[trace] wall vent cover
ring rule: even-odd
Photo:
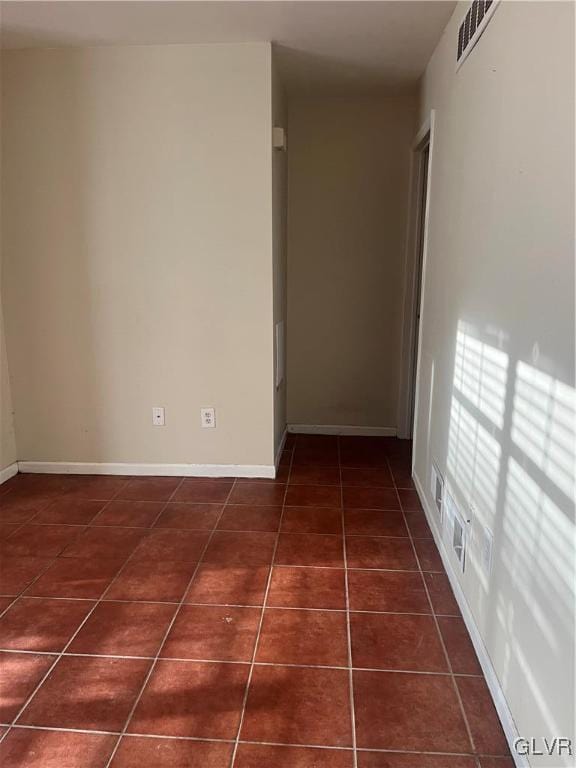
[[[499,0],[474,0],[468,10],[459,28],[458,36],[457,59],[457,69],[460,67],[471,51],[484,31],[498,4]]]
[[[448,520],[452,522],[451,531],[451,540],[452,550],[458,561],[462,572],[465,570],[466,555],[468,532],[467,530],[469,521],[465,520],[460,511],[453,497],[449,492],[445,492],[445,502]]]

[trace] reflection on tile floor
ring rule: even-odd
[[[0,487],[2,569],[0,575],[1,647],[0,764],[5,768],[196,768],[510,768],[513,764],[487,688],[410,477],[410,444],[391,438],[289,436],[277,480],[18,475]]]

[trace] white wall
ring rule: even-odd
[[[414,128],[415,102],[413,93],[391,96],[291,98],[289,102],[288,303],[288,422],[302,424],[396,427],[401,335],[401,313],[408,190],[409,150]]]
[[[273,464],[273,382],[271,196],[271,45],[263,44],[108,47],[4,52],[3,231],[5,313],[20,460],[48,461]],[[200,407],[216,407],[217,429],[200,429]],[[151,424],[152,406],[166,407],[166,428],[154,428]]]
[[[436,127],[433,147],[428,253],[424,291],[422,349],[414,472],[429,502],[430,461],[437,461],[458,504],[471,516],[471,541],[465,574],[458,577],[520,734],[526,737],[574,737],[574,81],[574,5],[567,3],[501,3],[477,47],[457,73],[455,67],[457,29],[466,7],[458,7],[428,67],[422,83],[420,120],[436,109]],[[486,524],[494,533],[494,560],[490,577],[481,566],[482,528]],[[569,766],[573,757],[532,757],[532,766]]]

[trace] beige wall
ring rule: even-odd
[[[3,137],[3,180],[5,313],[20,459],[48,461],[273,464],[271,177],[271,48],[264,44],[114,47],[7,52],[4,56],[3,95],[6,118]],[[217,429],[200,429],[200,407],[215,406]],[[157,429],[150,424],[152,406],[166,407],[166,427]]]
[[[272,226],[274,274],[273,281],[273,310],[274,324],[284,321],[284,339],[286,339],[286,330],[287,250],[286,246],[287,202],[287,156],[285,151],[273,149],[272,162]],[[278,387],[274,386],[274,444],[276,453],[281,445],[286,426],[286,394],[287,388],[285,354],[284,347],[284,379]],[[274,126],[287,128],[287,118],[284,89],[276,68],[273,65],[272,94],[272,121]],[[275,355],[282,355],[282,350],[275,350]]]
[[[375,97],[290,99],[289,107],[288,318],[288,422],[297,424],[396,427],[407,197],[409,149],[413,133],[415,103],[412,94],[390,98]]]
[[[521,736],[574,737],[574,41],[574,8],[571,3],[502,3],[469,59],[455,72],[456,31],[465,9],[458,7],[429,65],[422,84],[421,119],[436,109],[436,126],[432,158],[429,245],[424,294],[422,347],[415,473],[429,500],[430,461],[437,461],[458,504],[471,517],[469,554],[461,585]],[[494,531],[494,557],[491,575],[487,576],[481,561],[482,526]],[[574,765],[569,757],[532,758],[530,765],[556,767]]]

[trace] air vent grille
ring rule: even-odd
[[[474,0],[471,5],[459,28],[458,36],[457,59],[457,68],[461,65],[473,48],[484,30],[495,9],[498,4],[498,0]]]

